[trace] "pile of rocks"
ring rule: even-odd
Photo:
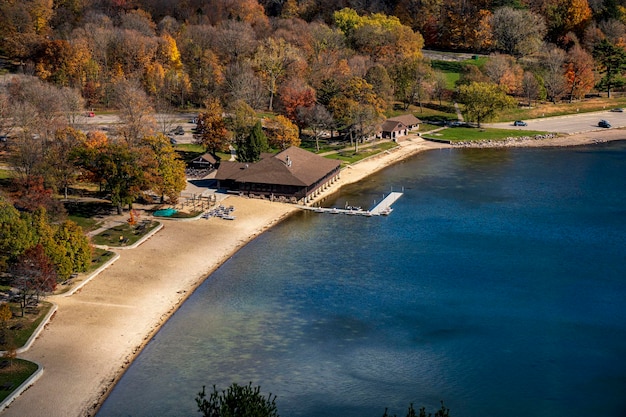
[[[495,140],[489,140],[467,141],[451,142],[451,145],[458,147],[465,147],[482,148],[497,147],[516,146],[525,142],[555,138],[556,134],[551,133],[549,134],[530,136],[512,137]]]

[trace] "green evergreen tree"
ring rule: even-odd
[[[623,73],[626,68],[626,52],[623,47],[613,44],[605,38],[593,48],[593,55],[598,65],[600,72],[604,74],[598,83],[596,88],[605,90],[607,93],[607,97],[611,98],[611,89],[623,86],[626,82],[623,77]]]
[[[261,152],[262,152],[268,149],[268,141],[266,136],[263,131],[261,122],[258,120],[251,130],[251,131],[246,140],[238,150],[238,158],[240,162],[255,162],[259,160]]]
[[[234,383],[224,391],[220,392],[213,386],[213,392],[206,396],[205,386],[195,399],[198,406],[198,411],[202,413],[203,417],[278,417],[277,408],[275,402],[276,396],[269,395],[265,398],[260,392],[260,387],[252,387],[251,382],[246,386],[240,386]]]

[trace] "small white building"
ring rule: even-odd
[[[388,138],[397,141],[404,136],[405,136],[411,131],[419,128],[420,120],[411,114],[406,114],[387,119],[382,125],[380,133],[380,138]]]

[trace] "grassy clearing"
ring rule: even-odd
[[[90,273],[98,269],[107,262],[114,256],[113,252],[103,249],[94,247],[92,254],[91,264],[87,272]]]
[[[102,232],[92,237],[92,243],[96,245],[104,245],[114,247],[128,246],[132,245],[158,226],[160,222],[147,220],[134,225],[126,223],[117,225]]]
[[[420,124],[418,131],[423,133],[424,132],[428,132],[437,129],[439,129],[443,126],[425,123],[421,123],[423,124]]]
[[[327,155],[326,158],[340,160],[343,166],[357,162],[366,158],[393,148],[397,146],[397,143],[389,141],[385,141],[376,144],[372,146],[364,147],[355,152],[353,148],[345,148],[335,153]]]
[[[0,390],[0,402],[5,399],[16,389],[32,375],[37,371],[38,365],[32,362],[21,359],[3,359],[0,363]]]
[[[11,309],[14,315],[11,319],[6,322],[6,329],[0,332],[0,350],[8,350],[12,347],[17,349],[25,345],[35,330],[41,323],[52,307],[52,304],[48,302],[42,302],[36,307],[30,307],[26,308],[23,318],[21,315],[21,310],[18,303],[10,303]]]
[[[70,200],[65,203],[65,207],[68,213],[69,219],[81,226],[84,232],[87,232],[95,230],[102,224],[101,218],[110,215],[113,209],[109,202],[95,201],[74,201]]]
[[[302,140],[300,147],[313,153],[323,153],[340,151],[342,149],[346,147],[344,142],[331,141],[327,139],[320,139],[319,142],[320,150],[317,152],[316,147],[315,141],[311,140]]]
[[[430,138],[455,142],[456,141],[469,141],[492,140],[505,140],[505,138],[541,135],[547,133],[542,131],[518,130],[486,128],[463,127],[450,127],[431,134],[424,135],[425,138]]]
[[[203,154],[205,153],[205,149],[202,145],[198,144],[190,143],[186,143],[184,144],[178,144],[174,146],[175,150],[179,152],[189,152],[199,154]]]
[[[453,90],[456,88],[456,83],[460,78],[460,76],[463,71],[465,66],[472,65],[482,67],[488,59],[487,57],[478,57],[477,59],[473,59],[458,61],[453,61],[435,60],[431,61],[432,68],[443,73],[446,78],[446,85],[448,89]]]

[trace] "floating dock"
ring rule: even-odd
[[[373,208],[369,211],[373,215],[384,215],[389,214],[392,210],[391,205],[404,194],[400,192],[392,192],[387,195],[384,199]]]
[[[404,194],[401,192],[390,192],[383,200],[370,210],[364,210],[360,208],[328,208],[318,207],[300,206],[304,209],[320,213],[337,214],[357,215],[369,217],[375,216],[388,215],[393,211],[391,205]]]

